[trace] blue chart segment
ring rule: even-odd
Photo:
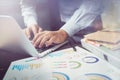
[[[59,57],[63,55],[65,53],[56,52],[58,53],[55,52],[48,55],[48,56],[53,58],[54,57]]]
[[[82,58],[83,62],[88,63],[95,63],[99,61],[99,59],[95,57],[91,56],[86,56],[88,57],[84,57],[83,60]]]
[[[41,67],[41,63],[33,63],[31,64],[17,64],[12,66],[12,70],[18,70],[19,71],[28,70],[33,69],[31,70],[36,69],[37,69]]]
[[[69,76],[66,74],[59,72],[53,72],[53,76],[52,80],[70,80]]]
[[[85,74],[86,77],[87,75],[87,79],[90,80],[113,80],[111,78],[105,75],[101,74],[93,73],[88,73],[90,74]]]

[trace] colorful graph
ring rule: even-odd
[[[56,61],[52,63],[52,68],[65,68],[76,69],[81,67],[81,63],[77,61],[67,61],[69,62],[65,61]]]
[[[90,73],[88,74],[84,74],[86,75],[88,80],[113,80],[111,78],[105,75],[101,74],[94,73]]]
[[[71,69],[76,69],[80,67],[81,67],[81,63],[77,61],[69,61],[69,65]]]
[[[36,69],[40,68],[41,64],[40,63],[37,63],[33,64],[20,64],[14,65],[12,66],[12,70],[16,70],[21,71],[25,69]]]
[[[68,66],[67,61],[56,61],[52,63],[53,68],[67,68]]]
[[[99,61],[99,59],[95,57],[91,56],[86,56],[88,57],[84,57],[83,60],[82,58],[83,62],[88,63],[95,63]]]
[[[53,72],[53,76],[52,80],[70,80],[69,76],[66,74],[59,72]]]

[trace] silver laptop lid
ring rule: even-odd
[[[38,56],[38,52],[37,51],[25,35],[22,31],[22,30],[18,24],[17,23],[15,19],[9,16],[2,16],[1,14],[0,19],[0,49],[4,49],[9,50],[14,52],[16,49],[16,53],[18,49],[19,52],[19,48],[23,48],[21,49],[23,50],[27,53],[32,56]]]

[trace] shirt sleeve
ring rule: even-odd
[[[70,20],[67,21],[66,24],[61,27],[61,29],[65,30],[68,34],[70,36],[72,36],[77,32],[91,25],[91,24],[95,19],[96,17],[102,13],[104,7],[103,6],[103,0],[83,0],[83,1],[80,7],[75,11],[73,15],[70,19]]]
[[[35,0],[21,0],[20,5],[21,3],[21,9],[22,15],[24,18],[24,22],[26,26],[28,26],[32,24],[37,24],[37,20],[36,7],[37,1]]]

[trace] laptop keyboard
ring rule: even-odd
[[[56,45],[52,45],[48,47],[44,46],[41,48],[36,47],[38,48],[36,48],[39,54],[40,53],[46,51],[46,50],[51,48]]]

